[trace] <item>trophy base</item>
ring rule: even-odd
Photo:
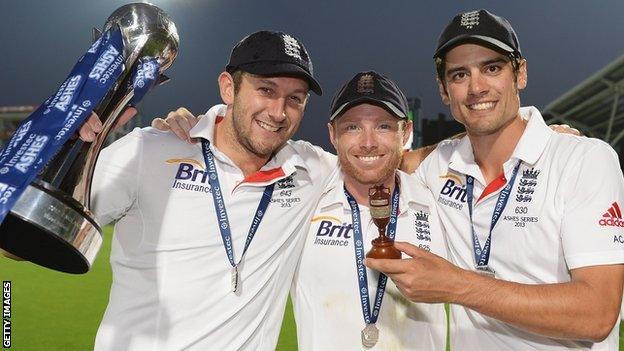
[[[394,247],[394,240],[390,239],[384,235],[372,240],[372,249],[366,254],[366,258],[381,259],[401,259],[401,252]]]
[[[79,202],[42,181],[38,180],[29,185],[0,226],[0,248],[23,259],[48,268],[68,273],[78,274],[85,273],[89,270],[102,244],[102,237],[100,227]]]

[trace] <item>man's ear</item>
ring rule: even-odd
[[[402,139],[403,137],[403,145],[405,145],[408,141],[410,137],[412,134],[413,126],[413,122],[408,120],[407,119],[404,123],[403,134]]]
[[[334,128],[335,121],[334,123],[329,122],[331,123],[327,123],[328,130],[331,142],[334,147],[335,150],[337,150],[336,132]]]
[[[234,83],[232,75],[229,73],[224,71],[219,75],[218,79],[218,83],[221,97],[223,102],[228,106],[233,104],[234,100]]]
[[[527,62],[525,59],[521,59],[519,64],[517,76],[517,84],[518,90],[520,90],[524,89],[527,85],[528,79],[527,66]]]
[[[444,83],[438,78],[436,78],[436,81],[438,85],[439,93],[441,97],[442,101],[445,105],[449,105],[450,104],[450,100],[445,86],[444,87]]]

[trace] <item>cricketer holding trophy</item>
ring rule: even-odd
[[[336,157],[306,142],[289,140],[299,126],[311,91],[320,94],[321,90],[313,75],[312,65],[307,50],[297,38],[283,32],[261,31],[245,37],[233,49],[228,63],[217,79],[223,104],[214,105],[189,133],[201,143],[191,144],[170,133],[148,128],[136,129],[103,150],[95,172],[93,186],[93,206],[101,223],[116,222],[110,258],[113,274],[110,299],[95,340],[95,350],[275,350],[289,289],[301,250],[312,213],[336,165]]]
[[[104,33],[94,30],[94,42],[89,49],[79,60],[60,88],[21,124],[0,155],[0,218],[3,222],[0,228],[0,248],[16,256],[50,268],[71,273],[85,273],[90,267],[102,243],[101,228],[90,212],[90,196],[91,180],[97,157],[104,141],[120,114],[128,104],[136,104],[152,86],[168,79],[160,74],[171,65],[177,54],[179,40],[175,25],[161,9],[147,3],[136,3],[123,6],[116,10],[105,23]],[[93,110],[98,113],[104,123],[103,131],[92,144],[71,137]]]

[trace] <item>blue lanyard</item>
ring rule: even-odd
[[[377,321],[383,298],[387,281],[387,276],[380,272],[375,298],[375,302],[371,313],[370,303],[368,291],[368,282],[366,268],[363,264],[364,254],[363,239],[359,209],[357,202],[345,187],[344,191],[351,209],[352,221],[353,226],[355,255],[358,279],[360,299],[364,320],[366,324],[373,324]],[[387,230],[387,235],[390,239],[394,239],[396,232],[398,207],[399,201],[399,186],[397,181],[392,197],[392,202],[391,215]]]
[[[511,179],[499,194],[492,216],[489,234],[483,248],[481,246],[475,231],[472,214],[473,204],[472,206],[473,198],[474,179],[472,176],[466,175],[466,183],[467,201],[470,217],[473,246],[475,261],[477,267],[486,267],[489,261],[491,246],[491,240],[492,232],[506,206],[521,163],[520,160],[513,170]]]
[[[235,264],[230,227],[226,209],[224,203],[213,155],[209,147],[210,143],[207,139],[202,139],[202,150],[208,173],[210,186],[220,231],[228,259],[232,267],[236,268],[243,258],[249,247],[270,202],[274,188],[274,184],[270,184],[266,186],[259,204],[252,221],[241,257]]]

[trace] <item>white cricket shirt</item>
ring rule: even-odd
[[[351,209],[344,193],[342,173],[338,173],[319,203],[313,217],[291,293],[297,326],[299,350],[363,350],[361,332],[365,325],[360,299],[355,253]],[[379,341],[372,350],[444,350],[446,334],[446,320],[443,304],[415,304],[402,296],[389,278],[376,325],[379,329]],[[446,258],[446,249],[433,199],[424,186],[414,177],[399,171],[400,180],[399,212],[395,240],[408,242]],[[365,253],[370,250],[372,240],[378,236],[378,230],[371,218],[368,207],[359,204]],[[368,279],[368,287],[371,310],[374,303],[379,273],[366,268]]]
[[[437,201],[442,224],[446,231],[450,257],[459,266],[466,269],[474,269],[475,264],[466,194],[466,174],[475,178],[473,214],[474,227],[482,247],[486,240],[496,201],[502,187],[511,178],[511,174],[518,161],[522,162],[506,207],[493,231],[489,264],[499,279],[528,284],[540,284],[569,282],[571,269],[587,266],[624,263],[624,225],[620,208],[624,203],[624,182],[616,154],[610,146],[600,140],[555,133],[548,128],[538,110],[532,107],[520,109],[521,115],[529,122],[510,159],[504,165],[504,177],[492,182],[501,186],[478,201],[486,187],[482,174],[474,159],[472,148],[468,137],[442,142],[423,162],[416,173],[424,179]],[[606,340],[600,343],[592,343],[553,339],[532,334],[460,306],[452,305],[451,344],[453,350],[618,350],[619,322]]]
[[[147,128],[137,129],[104,150],[98,161],[93,187],[93,205],[101,224],[116,221],[110,261],[113,269],[113,279],[109,303],[97,334],[95,350],[274,350],[279,334],[285,303],[313,210],[336,165],[335,157],[306,142],[290,141],[258,172],[245,179],[240,169],[211,143],[232,234],[235,262],[239,261],[252,220],[265,186],[270,183],[276,184],[269,206],[239,269],[240,274],[239,293],[231,292],[231,268],[217,224],[215,209],[200,144],[191,145],[179,139],[173,133]],[[214,126],[225,113],[225,105],[217,105],[209,110],[190,133],[192,137],[203,137],[212,141]]]

